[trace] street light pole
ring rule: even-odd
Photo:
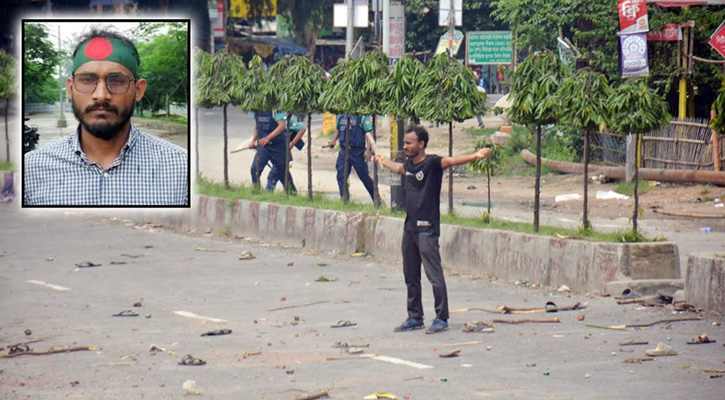
[[[347,19],[346,42],[346,58],[351,58],[352,56],[351,52],[353,48],[354,34],[354,27],[353,23],[354,11],[354,0],[347,0]]]
[[[62,128],[67,127],[67,121],[64,114],[63,89],[62,64],[63,63],[59,63],[58,68],[59,90],[59,114],[57,122],[57,127]],[[61,51],[61,28],[59,23],[58,25],[58,50],[59,56]]]

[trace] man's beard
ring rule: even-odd
[[[95,137],[107,141],[115,137],[127,123],[133,114],[134,109],[133,105],[126,109],[119,111],[118,107],[114,106],[107,102],[103,103],[97,102],[85,108],[83,112],[78,108],[75,102],[71,101],[73,111],[76,118],[85,130]],[[104,122],[93,124],[88,123],[84,121],[83,116],[97,109],[102,109],[116,114],[119,118],[117,123]]]

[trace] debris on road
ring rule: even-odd
[[[666,323],[686,321],[698,321],[703,319],[700,317],[687,317],[685,318],[678,318],[659,320],[648,323],[638,324],[631,324],[612,326],[606,326],[591,324],[586,324],[587,327],[616,330],[630,330],[630,328],[637,328],[650,327],[654,325],[662,323]]]
[[[464,324],[462,331],[468,333],[475,332],[492,333],[496,324],[485,321],[472,321]]]
[[[495,323],[521,324],[522,323],[559,323],[561,322],[558,318],[540,319],[524,318],[526,319],[520,319],[516,320],[510,319],[497,319],[491,320]]]
[[[96,351],[101,350],[101,346],[79,346],[75,347],[63,346],[58,347],[54,347],[46,351],[31,351],[29,350],[16,352],[12,354],[0,354],[0,358],[10,358],[23,355],[46,355],[79,351]]]
[[[646,345],[650,342],[646,341],[639,341],[632,339],[634,340],[626,341],[622,341],[618,343],[620,347],[621,346],[640,345]]]
[[[32,330],[28,329],[25,329],[24,333],[27,337],[28,336],[32,335]]]
[[[468,342],[463,342],[447,344],[443,344],[442,347],[456,347],[460,346],[469,345],[481,344],[484,342],[482,341],[470,341]]]
[[[101,264],[97,264],[93,262],[89,261],[84,261],[74,265],[77,266],[75,267],[81,268],[98,267],[103,265]]]
[[[231,334],[233,330],[229,329],[218,329],[220,330],[215,330],[204,333],[199,336],[205,337],[203,336],[217,336]]]
[[[206,252],[225,252],[227,251],[223,249],[211,248],[197,247],[196,246],[195,251]]]
[[[390,399],[395,400],[399,398],[395,395],[387,392],[378,392],[366,396],[362,399],[367,400],[386,399]]]
[[[709,338],[707,334],[702,334],[695,338],[694,338],[686,343],[690,345],[697,344],[716,343],[716,341]]]
[[[339,279],[334,277],[330,278],[326,277],[322,275],[321,275],[314,281],[319,282],[334,282],[338,280]]]
[[[197,386],[196,381],[192,380],[185,380],[182,386],[183,391],[184,390],[185,394],[194,395],[200,395],[203,393],[197,389]]]
[[[289,309],[293,308],[304,307],[319,304],[331,302],[328,300],[324,300],[322,301],[310,302],[298,305],[293,305],[269,309],[266,311],[275,311]]]
[[[259,355],[261,354],[261,351],[248,351],[250,352],[245,352],[242,357],[246,359],[247,357]]]
[[[252,253],[248,251],[244,251],[239,255],[238,259],[241,260],[247,260],[254,259],[256,258],[253,253]]]
[[[651,361],[655,359],[653,358],[629,358],[622,361],[625,363],[641,363],[647,361]]]
[[[139,314],[131,310],[124,310],[110,316],[119,317],[137,317]]]
[[[442,358],[451,358],[458,357],[459,353],[460,355],[461,350],[454,350],[454,351],[443,353],[439,353],[439,357]]]
[[[300,397],[296,397],[291,400],[313,400],[318,399],[324,397],[328,397],[330,392],[326,389],[319,392],[308,395],[305,395]]]

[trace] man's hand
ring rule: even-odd
[[[364,153],[364,158],[369,161],[371,158],[372,154],[370,149],[366,149],[366,151]]]
[[[257,146],[257,142],[255,141],[251,141],[247,148],[249,149],[253,149]]]
[[[483,159],[488,158],[491,154],[491,149],[489,148],[483,148],[481,149],[475,153],[476,159]]]
[[[328,145],[330,148],[334,148],[336,143],[336,140],[332,140],[328,142]]]
[[[382,154],[376,153],[374,157],[375,162],[383,165],[386,160],[385,156]]]
[[[267,145],[268,144],[270,140],[269,137],[265,137],[263,138],[258,140],[258,145],[259,147],[263,147]]]

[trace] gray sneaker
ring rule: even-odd
[[[422,318],[418,319],[414,318],[409,318],[399,326],[394,328],[394,332],[401,332],[415,330],[424,328],[424,321]]]
[[[441,319],[436,318],[431,326],[426,330],[426,334],[432,334],[441,332],[447,330],[449,327],[447,322]]]

